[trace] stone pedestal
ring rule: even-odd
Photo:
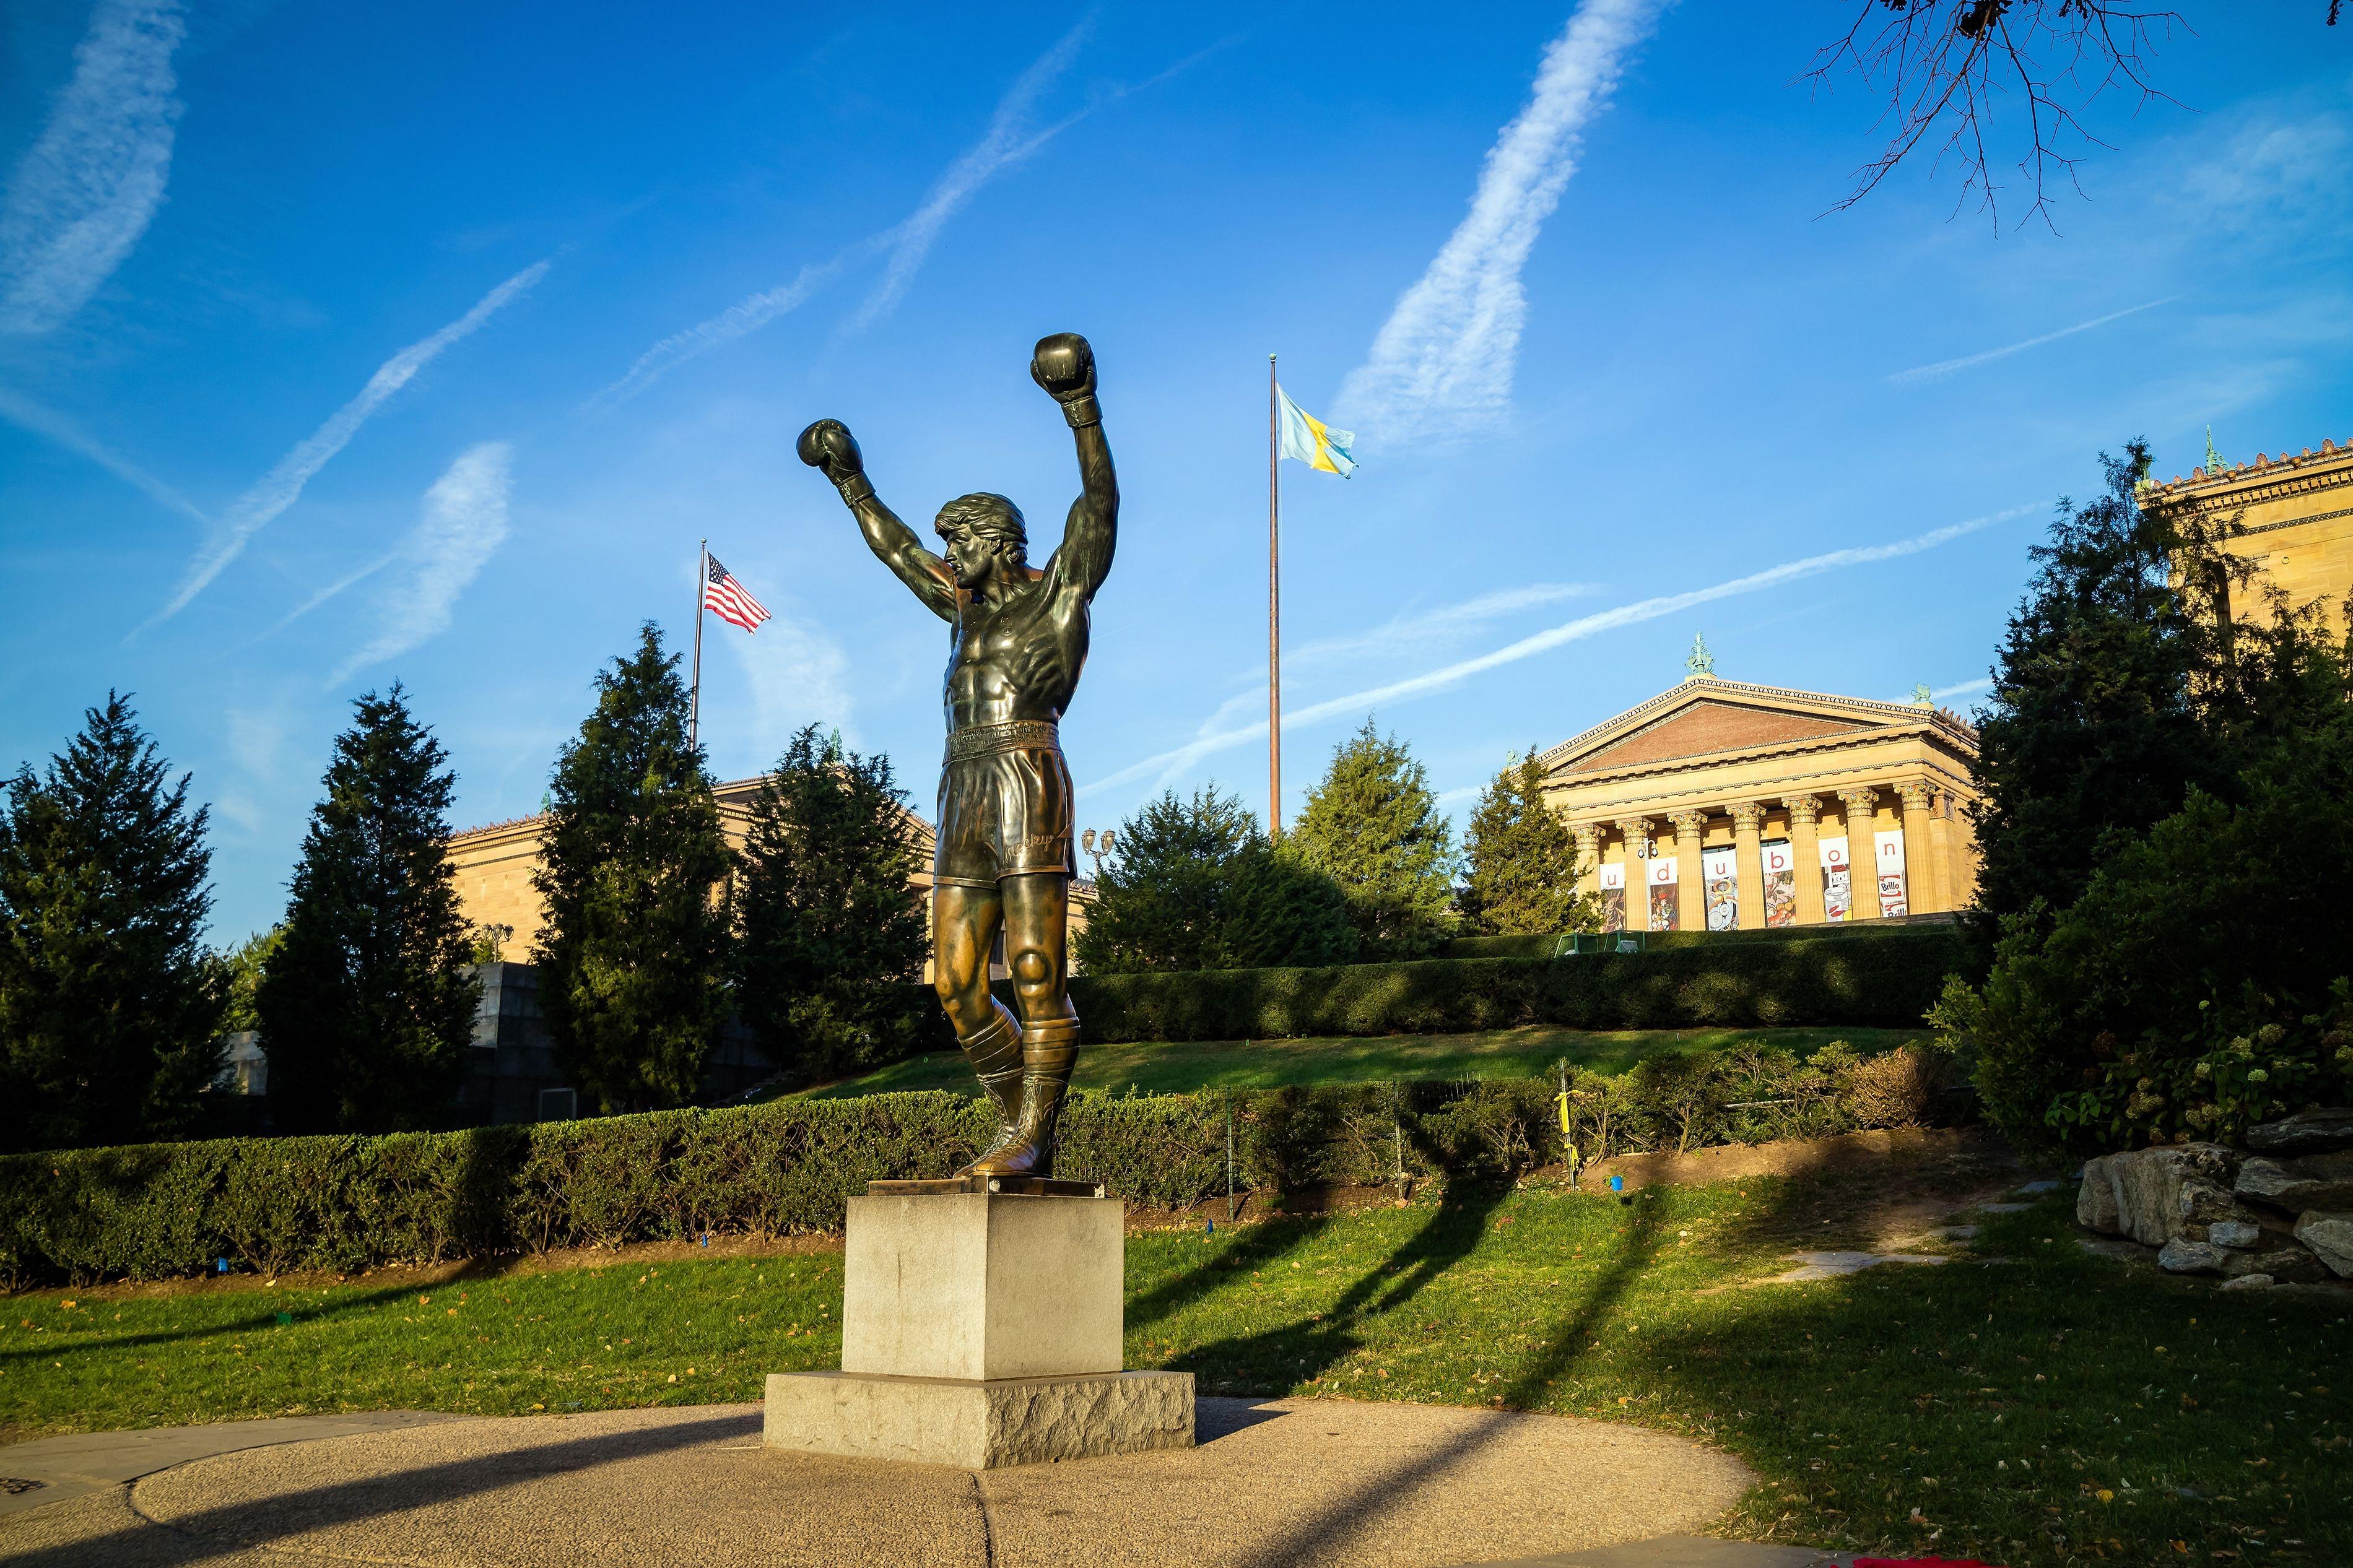
[[[1193,1379],[1189,1373],[1122,1372],[1124,1259],[1123,1205],[1117,1198],[1019,1194],[985,1189],[871,1194],[848,1201],[842,1371],[768,1376],[764,1436],[767,1445],[804,1451],[982,1468],[1194,1445]]]

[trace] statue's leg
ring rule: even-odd
[[[1080,1024],[1068,994],[1067,933],[1068,877],[1060,872],[1008,876],[1001,883],[1008,959],[1019,1006],[1023,1077],[1019,1115],[1013,1140],[976,1163],[974,1168],[989,1173],[1050,1175],[1052,1169],[1056,1127],[1078,1050]]]
[[[935,887],[933,901],[934,987],[958,1042],[998,1113],[1001,1126],[997,1145],[1008,1141],[1019,1115],[1024,1071],[1022,1043],[1017,1019],[989,994],[988,961],[1002,916],[1002,903],[997,889],[943,884]]]

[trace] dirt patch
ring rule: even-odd
[[[1578,1174],[1581,1190],[1605,1189],[1611,1175],[1623,1175],[1628,1190],[1653,1184],[1689,1184],[1763,1178],[1785,1178],[1789,1184],[1784,1199],[1761,1232],[1820,1247],[1835,1240],[1857,1242],[1873,1250],[1894,1250],[1927,1240],[1966,1209],[1998,1198],[2017,1187],[2024,1173],[2015,1154],[1987,1129],[1965,1128],[1860,1131],[1831,1138],[1715,1147],[1679,1155],[1665,1152],[1627,1155],[1590,1163]]]

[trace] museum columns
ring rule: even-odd
[[[1575,889],[1581,894],[1589,894],[1599,900],[1599,885],[1600,847],[1602,825],[1596,823],[1571,824],[1570,831],[1574,841],[1577,868]]]
[[[1782,803],[1789,816],[1794,868],[1796,923],[1802,926],[1822,924],[1825,919],[1823,880],[1819,845],[1819,797],[1809,794],[1784,797]]]
[[[1702,853],[1702,834],[1708,814],[1700,810],[1683,810],[1668,814],[1675,834],[1677,864],[1676,929],[1688,931],[1706,930],[1706,900]]]
[[[1951,909],[1942,859],[1932,846],[1930,822],[1931,788],[1925,781],[1901,784],[1894,787],[1902,806],[1907,903],[1912,913],[1937,912]]]
[[[1765,921],[1761,835],[1766,808],[1761,803],[1743,802],[1728,806],[1735,832],[1738,930],[1762,929]]]
[[[1626,910],[1624,929],[1630,931],[1647,931],[1650,928],[1650,897],[1645,856],[1651,819],[1642,816],[1619,819],[1614,825],[1621,836],[1621,855],[1624,866]]]
[[[1866,786],[1841,789],[1836,792],[1845,812],[1850,881],[1848,920],[1878,919],[1883,911],[1878,894],[1876,847],[1875,844],[1876,789]]]

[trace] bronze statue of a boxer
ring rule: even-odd
[[[1090,605],[1113,563],[1118,500],[1115,473],[1101,425],[1092,348],[1081,335],[1062,332],[1039,342],[1029,368],[1034,381],[1060,403],[1074,435],[1082,481],[1061,542],[1041,571],[1028,564],[1024,518],[1008,498],[982,491],[947,502],[934,520],[945,556],[934,554],[875,494],[850,432],[838,421],[821,419],[800,435],[798,455],[835,483],[874,552],[952,631],[944,696],[948,734],[938,799],[934,908],[934,984],[959,1043],[1001,1116],[1000,1134],[964,1173],[1051,1175],[1057,1120],[1078,1051],[1080,1024],[1068,994],[1067,920],[1072,861],[1072,785],[1059,744],[1057,723],[1074,692],[1088,651]],[[1000,926],[1020,1015],[1018,1020],[989,993],[989,957]]]

